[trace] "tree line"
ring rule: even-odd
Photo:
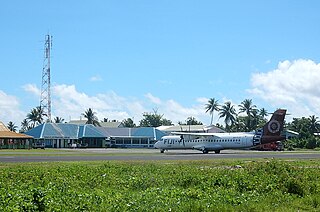
[[[214,98],[210,98],[204,106],[205,112],[210,114],[211,118],[210,125],[214,125],[228,132],[250,132],[262,127],[267,121],[268,111],[264,108],[259,108],[253,104],[252,99],[244,99],[238,106],[238,112],[235,107],[237,106],[228,101],[220,105],[218,100]],[[320,141],[315,135],[315,133],[320,132],[320,125],[319,118],[314,115],[309,117],[295,118],[294,117],[292,122],[285,124],[285,128],[299,133],[299,137],[291,140],[286,143],[289,148],[313,148],[320,147]],[[134,123],[133,118],[129,118],[122,120],[123,127],[153,127],[174,125],[172,121],[164,117],[164,114],[160,114],[155,109],[151,112],[145,112],[141,115],[144,117],[140,120],[138,126]],[[20,132],[25,132],[47,121],[43,110],[40,106],[32,109],[21,123],[21,127]],[[80,115],[85,116],[87,124],[92,124],[96,126],[100,126],[100,122],[97,117],[96,113],[90,107]],[[195,117],[191,116],[184,121],[179,121],[177,125],[202,125],[202,122],[197,120]],[[214,124],[214,113],[218,112],[218,118],[223,120],[224,126],[218,123]],[[17,131],[17,127],[14,123],[10,121],[7,126],[12,131]],[[60,117],[55,117],[52,122],[57,123],[64,123],[64,119]]]

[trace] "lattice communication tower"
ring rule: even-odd
[[[47,116],[47,122],[51,122],[51,91],[50,66],[50,53],[52,46],[52,36],[46,34],[45,39],[44,58],[42,74],[41,96],[40,103],[40,107],[41,107],[43,111],[43,115]]]

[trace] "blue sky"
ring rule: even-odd
[[[121,120],[132,116],[137,123],[143,112],[151,112],[156,109],[167,118],[177,123],[192,115],[208,125],[211,117],[204,113],[204,106],[208,99],[214,97],[222,104],[228,100],[237,105],[247,98],[251,99],[259,108],[264,107],[270,112],[278,108],[287,108],[294,117],[313,115],[320,116],[320,90],[318,84],[320,80],[319,54],[320,20],[320,1],[275,0],[267,1],[150,1],[146,0],[130,1],[34,1],[13,1],[2,2],[0,9],[0,21],[2,29],[0,36],[0,73],[0,120],[4,122],[13,121],[18,125],[31,109],[39,105],[39,93],[43,63],[45,34],[50,33],[53,37],[53,45],[51,62],[52,88],[52,114],[63,118],[67,121],[71,119],[78,119],[83,111],[90,107],[94,109],[100,119],[105,118]]]

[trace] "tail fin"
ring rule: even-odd
[[[284,120],[286,114],[286,110],[284,109],[277,109],[273,114],[270,120],[264,125],[261,140],[261,144],[269,143],[277,141],[280,141],[285,139],[285,137],[281,136],[281,131],[283,130]]]

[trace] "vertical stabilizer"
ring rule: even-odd
[[[270,120],[264,125],[261,140],[261,144],[269,143],[277,141],[280,141],[285,139],[285,137],[281,136],[281,132],[283,131],[284,121],[285,116],[286,114],[286,110],[284,109],[277,109],[273,114]]]

